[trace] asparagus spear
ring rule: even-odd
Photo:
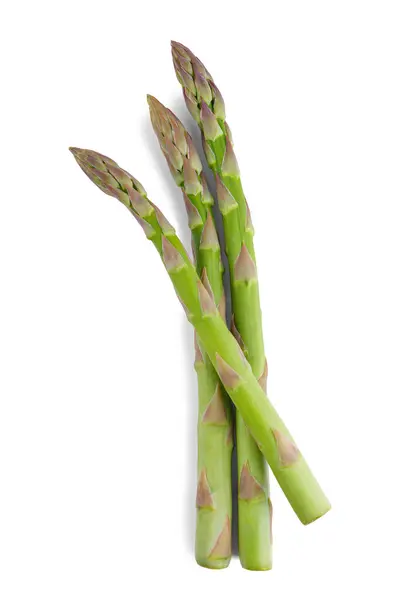
[[[210,360],[195,335],[195,345],[196,349],[195,368],[197,372],[199,405],[198,418],[198,477],[197,500],[196,545],[196,560],[200,565],[211,568],[223,568],[229,565],[230,558],[230,546],[228,555],[223,557],[215,556],[213,549],[226,523],[231,521],[232,507],[231,476],[232,432],[232,420],[231,403]],[[211,293],[223,319],[225,319],[225,297],[222,279],[223,270],[219,243],[211,209],[213,201],[202,172],[202,165],[192,140],[177,117],[152,96],[148,96],[151,120],[162,150],[175,181],[182,190],[188,216],[188,223],[191,230],[193,251],[198,275]],[[209,486],[213,491],[212,510],[210,510],[210,499],[207,491]]]
[[[319,485],[285,425],[264,393],[253,373],[238,343],[226,326],[216,307],[215,302],[198,276],[195,268],[173,228],[159,209],[148,198],[140,182],[123,170],[111,159],[94,151],[71,148],[72,153],[86,175],[105,193],[115,197],[125,205],[142,227],[147,237],[153,243],[160,255],[189,321],[194,327],[225,389],[240,412],[246,424],[268,462],[278,482],[295,512],[303,524],[311,523],[330,510],[330,504]],[[215,553],[225,556],[230,537],[230,523],[226,521],[225,528],[219,539]],[[204,485],[204,497],[212,497],[212,490]]]
[[[190,50],[178,43],[172,41],[172,52],[176,74],[183,88],[184,97],[189,110],[199,125],[202,133],[203,145],[208,162],[216,177],[218,201],[224,224],[226,249],[230,270],[233,316],[233,330],[252,369],[261,386],[266,392],[267,364],[265,357],[256,262],[253,243],[253,230],[250,214],[242,188],[239,170],[233,149],[230,131],[225,121],[225,112],[223,99],[206,68]],[[264,570],[272,567],[272,506],[269,496],[268,470],[262,455],[239,414],[236,420],[236,432],[239,487],[238,510],[239,534],[239,555],[243,567],[254,570]]]

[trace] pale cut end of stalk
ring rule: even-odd
[[[203,415],[202,419],[203,423],[215,425],[226,425],[228,421],[225,409],[224,398],[220,383],[217,382],[216,388],[214,393]]]
[[[237,388],[242,384],[242,380],[239,374],[218,354],[216,354],[216,369],[219,376],[224,386],[229,389],[233,390]]]
[[[200,474],[197,488],[196,501],[196,507],[202,509],[214,509],[214,503],[210,486],[207,479],[206,471],[207,470],[203,469]]]
[[[239,491],[239,499],[250,501],[265,495],[263,488],[251,473],[250,468],[249,462],[248,461],[243,465],[240,476]]]
[[[300,457],[300,453],[297,447],[292,440],[289,439],[286,435],[279,431],[273,428],[272,432],[275,439],[280,463],[282,467],[288,467],[294,464]]]

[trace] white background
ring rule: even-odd
[[[37,2],[3,4],[0,37],[2,62],[0,240],[0,599],[87,600],[170,597],[181,599],[266,597],[276,599],[398,598],[400,337],[399,240],[400,161],[399,4],[394,1],[177,2],[93,1]],[[193,556],[196,435],[196,401],[191,332],[157,255],[125,208],[96,189],[77,167],[67,146],[90,147],[109,155],[139,178],[187,242],[189,236],[180,195],[172,182],[149,124],[145,94],[151,93],[170,106],[192,128],[170,60],[169,39],[185,42],[205,62],[225,97],[246,192],[253,213],[270,377],[269,392],[332,501],[334,511],[310,527],[301,526],[273,481],[275,564],[271,573],[244,572],[236,558],[226,571],[212,572],[197,567]]]

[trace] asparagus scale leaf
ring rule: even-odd
[[[330,509],[330,504],[285,425],[261,388],[237,341],[228,329],[208,291],[198,276],[195,268],[173,228],[158,208],[148,198],[142,185],[113,161],[93,151],[70,148],[85,174],[104,192],[115,197],[123,203],[134,216],[158,251],[189,321],[194,327],[202,345],[216,370],[225,389],[241,414],[246,424],[269,464],[278,482],[299,519],[305,524],[315,521]],[[222,554],[225,549],[226,532],[230,526],[226,523],[225,532],[218,541],[217,554]]]
[[[231,403],[207,354],[195,333],[195,368],[197,373],[199,406],[198,415],[198,472],[196,537],[195,552],[197,563],[209,568],[223,568],[229,565],[231,553],[230,538],[232,509],[231,469],[232,447],[232,418]],[[211,210],[213,199],[209,191],[203,174],[201,161],[191,138],[177,117],[154,97],[147,96],[153,127],[174,180],[181,189],[188,216],[188,223],[191,230],[193,251],[197,273],[219,309],[221,316],[225,319],[225,297],[222,279],[222,267],[220,246]],[[215,551],[216,543],[220,548],[223,541],[225,555],[221,557],[221,550]]]

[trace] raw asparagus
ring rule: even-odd
[[[195,368],[197,372],[199,405],[198,418],[198,469],[196,543],[196,560],[200,565],[211,568],[223,568],[229,565],[230,554],[223,557],[215,556],[214,547],[226,523],[231,522],[232,504],[231,476],[232,434],[232,418],[231,403],[210,360],[195,335]],[[220,246],[211,210],[213,200],[203,175],[201,162],[192,140],[177,117],[152,96],[148,96],[151,120],[161,148],[176,183],[181,188],[188,215],[188,223],[191,231],[193,251],[197,272],[218,306],[221,316],[225,319],[225,296],[222,279],[222,267]],[[208,491],[212,489],[212,499]]]
[[[240,175],[233,149],[230,131],[225,121],[225,112],[223,99],[206,68],[190,50],[180,44],[172,42],[172,52],[176,74],[183,88],[186,104],[200,127],[206,157],[216,177],[218,201],[224,224],[227,257],[229,262],[233,313],[233,331],[261,386],[266,392],[267,364],[265,357],[256,263],[253,242],[253,227],[241,184]],[[264,570],[272,567],[272,507],[269,495],[268,470],[262,455],[239,414],[236,420],[236,431],[239,485],[238,512],[239,536],[239,554],[242,565],[246,568],[254,570]]]
[[[279,484],[302,523],[308,524],[322,516],[330,509],[330,504],[319,485],[285,425],[270,402],[266,397],[239,345],[220,315],[213,299],[199,278],[195,268],[172,226],[158,208],[148,198],[146,192],[140,182],[123,170],[111,159],[94,151],[71,148],[72,153],[86,175],[105,193],[115,197],[125,205],[142,227],[148,239],[152,241],[162,259],[188,320],[194,327],[202,344],[219,376],[221,381],[268,462]],[[218,553],[223,555],[230,536],[230,523],[226,522],[224,532],[218,541]]]

